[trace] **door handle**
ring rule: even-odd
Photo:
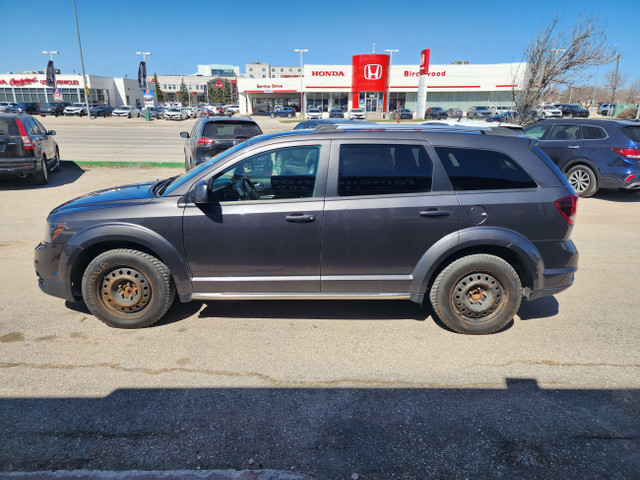
[[[568,146],[569,149],[579,149],[580,147],[576,145],[577,146]]]
[[[444,210],[437,209],[433,208],[435,209],[429,209],[422,211],[419,212],[419,215],[423,217],[439,217],[448,216],[452,214],[451,210],[442,209]]]
[[[296,223],[307,223],[312,222],[316,220],[316,216],[314,215],[298,214],[292,214],[285,217],[286,221]]]

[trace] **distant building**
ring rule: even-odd
[[[264,78],[287,78],[298,77],[303,74],[300,66],[277,66],[259,62],[253,62],[253,63],[245,65],[245,78],[263,79]]]
[[[236,77],[240,76],[240,67],[238,66],[222,64],[211,64],[209,65],[198,65],[198,76],[217,77]]]

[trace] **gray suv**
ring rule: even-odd
[[[133,328],[151,325],[163,316],[177,295],[181,302],[223,299],[365,299],[370,300],[401,299],[430,303],[437,316],[453,331],[485,335],[502,329],[515,315],[523,298],[530,300],[560,292],[572,285],[579,255],[570,239],[578,199],[562,174],[531,138],[495,133],[489,128],[468,129],[426,126],[404,128],[337,125],[328,126],[259,136],[238,144],[183,175],[156,182],[108,189],[79,197],[54,209],[48,216],[47,237],[35,249],[35,267],[41,291],[74,302],[82,299],[93,314],[112,327]]]

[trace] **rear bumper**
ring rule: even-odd
[[[39,172],[41,170],[40,157],[33,157],[25,158],[16,157],[12,158],[0,158],[0,177],[7,177],[24,176]]]

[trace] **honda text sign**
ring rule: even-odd
[[[382,77],[382,71],[383,73],[382,65],[378,64],[369,64],[364,66],[364,78],[367,80],[380,80]]]

